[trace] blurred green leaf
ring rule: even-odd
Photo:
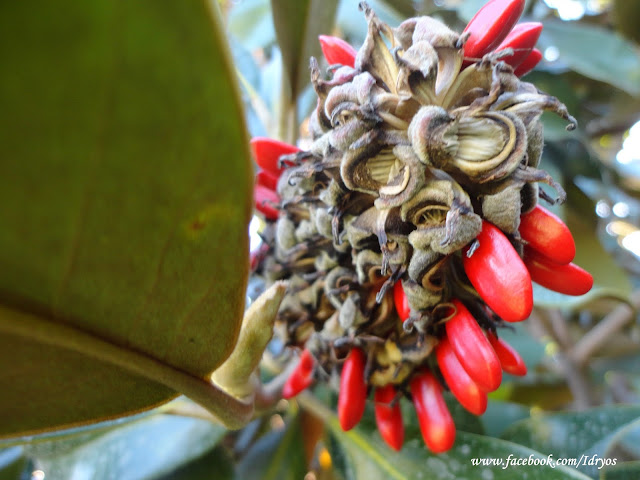
[[[540,49],[545,49],[552,46],[557,48],[560,54],[559,59],[564,62],[571,68],[585,76],[611,84],[633,95],[640,95],[640,56],[632,44],[618,34],[594,25],[585,25],[575,22],[546,21],[539,41]]]
[[[226,432],[225,429],[208,421],[190,418],[158,414],[97,435],[89,433],[81,436],[48,441],[25,446],[25,454],[34,459],[35,464],[46,473],[47,478],[59,479],[72,478],[89,478],[93,480],[127,478],[134,479],[148,479],[172,471],[181,465],[201,456],[218,442]]]
[[[308,470],[305,460],[304,449],[304,441],[298,418],[288,421],[285,428],[268,433],[259,439],[251,448],[236,467],[236,476],[237,480],[246,479],[275,480],[298,480],[303,478]]]
[[[21,480],[27,467],[27,460],[24,456],[22,447],[11,447],[11,448],[0,450],[0,480]]]
[[[557,458],[583,458],[592,459],[594,455],[601,459],[606,457],[609,451],[626,431],[636,426],[640,415],[640,406],[611,405],[582,412],[571,412],[552,414],[539,414],[518,422],[514,424],[503,433],[502,438],[521,444],[539,451],[545,454],[552,454]],[[597,475],[597,467],[593,465],[581,465],[577,468],[591,476]]]
[[[626,462],[621,462],[617,460],[615,466],[604,467],[601,472],[599,478],[602,480],[635,480],[640,478],[640,461]]]
[[[499,437],[512,423],[529,417],[530,409],[526,406],[514,403],[499,401],[490,401],[486,411],[483,415],[479,417],[483,425],[487,435],[493,437]]]
[[[234,465],[232,459],[226,452],[223,447],[219,446],[200,457],[166,474],[156,478],[155,480],[234,480]]]
[[[640,30],[638,26],[640,22],[640,2],[625,0],[613,0],[613,18],[616,25],[621,32],[638,43],[640,42]]]
[[[311,56],[318,57],[321,53],[318,37],[321,34],[330,34],[334,23],[337,4],[337,0],[271,0],[273,19],[276,29],[276,34],[282,55],[284,68],[287,73],[290,91],[290,98],[295,101],[302,90],[309,81],[308,61]]]
[[[228,356],[237,335],[244,306],[251,193],[251,169],[238,92],[214,1],[156,3],[152,0],[135,1],[41,2],[3,2],[0,7],[0,56],[4,72],[0,80],[0,143],[2,147],[0,208],[0,385],[1,437],[89,422],[150,408],[175,396],[176,382],[210,392],[210,385],[203,379]]]
[[[640,425],[636,426],[636,427],[625,433],[619,441],[619,446],[623,448],[627,452],[633,454],[636,458],[640,458]]]

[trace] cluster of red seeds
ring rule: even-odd
[[[593,282],[590,274],[571,262],[575,255],[575,244],[569,229],[557,216],[538,205],[520,217],[519,234],[525,249],[521,255],[501,230],[484,219],[478,237],[463,249],[461,257],[466,276],[488,308],[488,317],[496,315],[506,322],[517,322],[528,318],[533,308],[532,281],[558,292],[570,295],[581,295],[589,291]],[[521,376],[527,373],[526,365],[516,351],[497,336],[494,329],[482,327],[462,301],[453,297],[449,302],[450,313],[445,316],[443,333],[434,349],[438,369],[433,371],[426,362],[410,377],[405,394],[413,400],[425,444],[434,452],[443,452],[452,447],[455,437],[455,425],[442,396],[443,387],[437,375],[438,371],[451,392],[464,408],[477,416],[485,412],[487,405],[487,394],[500,386],[503,372]],[[491,0],[476,14],[464,31],[468,36],[464,48],[466,66],[489,53],[512,48],[513,54],[501,58],[519,77],[527,73],[541,60],[541,53],[534,47],[543,26],[538,23],[523,23],[514,27],[524,8],[524,0]],[[280,176],[287,166],[281,162],[281,157],[301,152],[296,146],[265,138],[254,138],[251,143],[255,159],[260,167],[254,192],[256,207],[270,223],[280,217],[280,198],[276,190]],[[356,345],[349,352],[341,366],[337,416],[345,432],[358,424],[364,412],[369,389],[366,379],[367,354]],[[381,436],[394,449],[399,450],[403,444],[404,428],[399,402],[401,395],[395,384],[375,387],[374,397],[376,422]],[[318,362],[308,349],[304,349],[297,366],[284,387],[283,397],[290,398],[312,385]],[[321,36],[320,41],[328,63],[353,67],[357,52],[347,43],[335,37]],[[393,297],[397,315],[403,322],[410,318],[411,311],[402,283],[394,284]],[[266,244],[252,259],[252,266],[259,264],[269,248]]]

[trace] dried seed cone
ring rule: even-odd
[[[313,143],[309,150],[279,159],[293,165],[285,169],[278,183],[280,217],[262,232],[271,250],[257,270],[271,282],[287,278],[290,287],[277,317],[277,333],[288,345],[308,348],[316,358],[321,378],[337,377],[350,350],[358,346],[367,356],[366,383],[378,388],[391,384],[405,393],[415,373],[434,363],[432,351],[444,334],[444,322],[452,316],[454,299],[462,300],[484,330],[492,330],[502,321],[487,305],[465,276],[461,250],[474,242],[482,230],[483,220],[498,226],[520,253],[519,217],[536,206],[539,181],[555,186],[561,200],[565,194],[547,173],[538,169],[542,146],[540,115],[548,109],[568,120],[571,129],[576,123],[559,101],[518,78],[498,54],[491,54],[463,69],[465,35],[458,34],[431,17],[410,18],[395,29],[381,22],[365,3],[360,4],[368,24],[368,34],[355,59],[355,67],[344,66],[334,71],[331,79],[323,79],[316,60],[311,60],[311,77],[319,100],[310,122]],[[393,285],[401,281],[412,313],[403,324],[393,304]]]

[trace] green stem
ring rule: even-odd
[[[228,395],[206,380],[175,368],[147,355],[106,341],[73,327],[50,321],[31,314],[0,306],[0,333],[17,335],[39,343],[58,347],[79,353],[117,367],[123,370],[166,386],[185,395],[201,405],[214,415],[222,424],[231,429],[241,428],[249,422],[253,414],[253,404],[240,401]]]
[[[281,89],[277,115],[278,121],[276,138],[291,144],[296,144],[297,136],[297,113],[296,102],[292,95],[292,89],[287,79],[287,73],[283,66]]]

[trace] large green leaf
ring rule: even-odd
[[[282,54],[284,68],[288,75],[290,94],[289,98],[294,101],[305,86],[309,81],[309,58],[313,56],[318,57],[321,51],[318,41],[318,35],[331,33],[335,17],[337,5],[337,0],[271,0],[273,18],[276,29],[276,34]]]
[[[436,456],[428,452],[421,438],[414,436],[408,436],[401,451],[395,453],[385,444],[371,426],[362,425],[347,433],[342,431],[336,419],[329,420],[329,426],[341,449],[340,453],[345,461],[346,478],[356,480],[411,480],[425,478],[436,480],[441,479],[470,479],[489,478],[494,480],[529,479],[585,479],[588,478],[573,469],[555,465],[533,465],[547,460],[547,456],[522,446],[499,439],[458,431],[456,443],[450,451]],[[531,465],[506,465],[507,459],[513,461],[532,462]],[[473,463],[474,461],[487,463]]]
[[[515,423],[503,433],[502,438],[519,443],[547,454],[552,454],[556,457],[580,459],[585,463],[578,466],[581,471],[593,476],[597,476],[598,470],[597,459],[607,458],[607,454],[614,445],[629,431],[638,426],[640,414],[640,406],[629,406],[613,405],[582,412],[572,412],[553,414],[541,414]]]
[[[204,420],[161,414],[156,414],[109,430],[96,433],[89,431],[79,435],[32,444],[25,447],[25,454],[32,458],[36,466],[45,472],[48,478],[90,478],[94,480],[120,479],[124,478],[139,479],[153,478],[171,472],[186,463],[201,456],[218,443],[226,431],[223,427]]]
[[[611,84],[633,95],[640,95],[640,57],[633,45],[618,34],[593,25],[585,25],[574,22],[546,21],[539,42],[542,49],[552,46],[556,47],[560,54],[560,59],[574,70],[588,77]]]
[[[515,403],[499,401],[490,401],[486,411],[480,418],[484,426],[487,435],[494,437],[499,437],[505,429],[515,422],[529,417],[530,413],[530,409],[523,405]]]
[[[214,1],[173,2],[96,0],[85,2],[3,2],[0,6],[0,59],[4,69],[0,81],[0,177],[4,179],[0,194],[0,412],[0,437],[94,421],[148,408],[171,398],[180,389],[222,416],[233,403],[203,379],[228,356],[236,339],[244,304],[248,250],[247,227],[250,214],[250,165],[240,103]]]

